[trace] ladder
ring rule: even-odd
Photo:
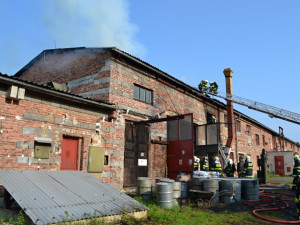
[[[238,104],[246,106],[251,109],[255,110],[268,114],[271,118],[276,117],[274,118],[279,118],[290,122],[295,123],[300,125],[300,114],[299,114],[286,110],[272,106],[252,100],[234,95],[227,94],[226,92],[222,92],[218,91],[217,93],[211,92],[202,92],[205,94],[211,95],[231,101]]]

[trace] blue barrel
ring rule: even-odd
[[[181,182],[181,194],[180,198],[183,199],[184,199],[188,198],[189,186],[189,182]]]

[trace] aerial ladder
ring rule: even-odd
[[[248,108],[268,114],[271,118],[279,118],[290,122],[295,123],[300,125],[300,114],[296,113],[286,110],[272,106],[252,100],[234,95],[231,95],[224,92],[218,91],[215,93],[207,91],[203,93],[210,95],[225,99],[244,106],[248,107]]]

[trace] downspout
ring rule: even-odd
[[[228,128],[228,137],[227,142],[224,149],[225,154],[229,154],[230,151],[233,143],[234,137],[234,119],[233,106],[233,102],[229,100],[227,100],[227,110]],[[226,68],[223,72],[225,76],[226,82],[226,89],[227,97],[232,97],[232,78],[233,72],[230,68]]]

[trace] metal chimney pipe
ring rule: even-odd
[[[233,102],[228,100],[227,101],[227,112],[228,130],[228,138],[225,147],[224,151],[227,155],[231,149],[233,143],[234,137],[234,119],[233,106]],[[229,68],[227,68],[223,70],[224,76],[225,74],[226,84],[226,94],[232,96],[232,79],[233,71]]]

